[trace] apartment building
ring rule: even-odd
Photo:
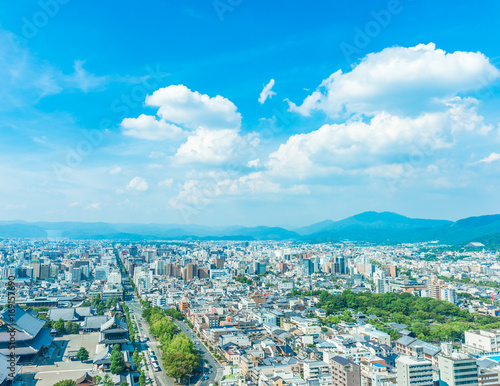
[[[332,377],[332,386],[361,386],[361,375],[360,366],[349,360],[345,358],[338,356],[334,356],[330,361],[330,373]]]
[[[423,355],[415,357],[401,356],[396,360],[397,378],[397,386],[433,386],[433,380],[432,365],[430,361],[423,359]]]

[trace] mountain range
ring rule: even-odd
[[[365,212],[337,221],[327,220],[303,227],[292,229],[262,226],[252,227],[231,226],[227,227],[175,224],[106,223],[102,222],[91,223],[79,222],[44,222],[0,221],[0,238],[57,238],[129,240],[133,241],[148,240],[291,240],[314,242],[335,242],[344,240],[377,243],[402,243],[432,241],[438,241],[445,244],[456,245],[479,239],[498,244],[500,236],[500,215],[489,215],[465,218],[455,222],[444,220],[414,219],[390,212]]]

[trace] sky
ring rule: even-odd
[[[500,2],[489,0],[477,3],[449,1],[403,0],[342,2],[338,1],[188,0],[101,1],[89,0],[21,0],[0,3],[0,220],[53,221],[87,221],[224,225],[302,226],[327,219],[337,220],[365,211],[393,211],[410,217],[454,220],[470,216],[500,213],[500,51]]]

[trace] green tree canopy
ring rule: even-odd
[[[72,380],[63,380],[54,384],[54,386],[75,386],[76,384],[76,382]]]
[[[80,361],[84,361],[88,359],[89,357],[89,353],[87,349],[81,346],[75,357],[76,358],[82,360]]]

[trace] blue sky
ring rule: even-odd
[[[409,0],[337,2],[218,0],[131,1],[22,0],[0,4],[0,211],[2,220],[21,220],[189,223],[224,225],[304,225],[329,218],[335,220],[367,210],[392,211],[413,217],[456,219],[474,215],[499,213],[500,163],[500,43],[498,2],[486,1],[478,5],[465,2]]]

